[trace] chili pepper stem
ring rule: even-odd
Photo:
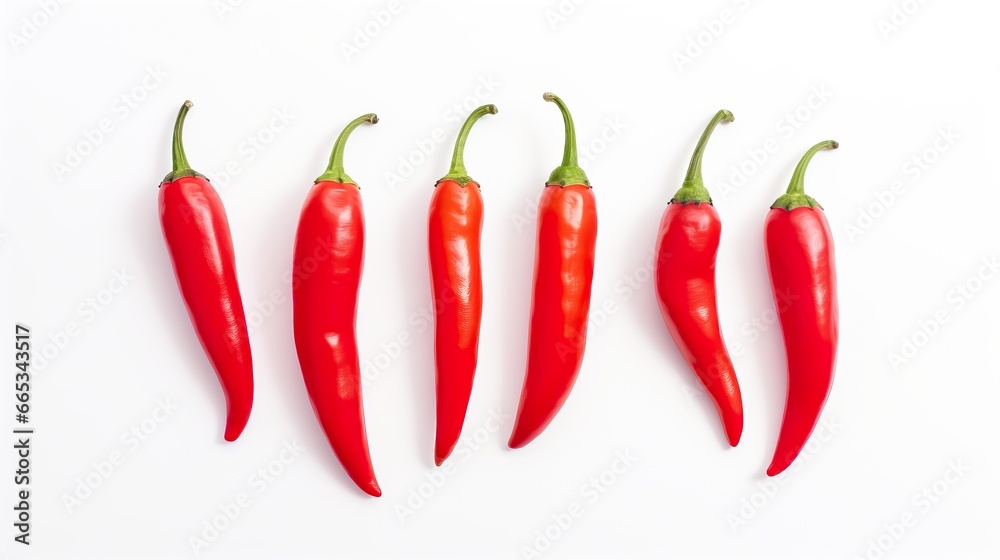
[[[813,198],[805,194],[804,187],[804,179],[806,170],[811,160],[816,153],[824,149],[836,149],[840,146],[836,140],[826,140],[811,147],[801,158],[794,171],[788,188],[785,194],[781,196],[772,204],[771,208],[781,208],[789,211],[795,208],[806,206],[810,208],[817,207],[822,209],[821,205]]]
[[[563,186],[575,184],[590,185],[584,170],[578,166],[577,143],[575,129],[571,114],[563,101],[556,94],[545,92],[543,96],[544,101],[556,103],[563,117],[565,130],[565,138],[563,159],[561,165],[550,174],[547,184]]]
[[[334,145],[329,162],[325,172],[315,180],[315,182],[328,181],[337,182],[343,184],[357,184],[345,172],[343,162],[344,153],[347,140],[353,130],[365,122],[375,125],[378,121],[377,115],[373,113],[369,113],[359,117],[352,121],[346,126],[337,139]]]
[[[734,122],[734,115],[729,110],[719,110],[705,128],[695,148],[682,186],[675,194],[669,203],[679,203],[683,204],[692,203],[696,204],[712,202],[709,192],[704,186],[702,174],[702,160],[708,141],[718,124],[722,122]]]
[[[188,112],[193,105],[190,100],[186,100],[182,105],[180,109],[174,125],[172,140],[172,171],[166,175],[162,183],[167,183],[182,177],[192,176],[193,177],[205,177],[191,168],[185,153],[182,139],[184,122]]]
[[[498,110],[496,106],[492,104],[488,104],[479,107],[471,113],[463,125],[456,140],[450,169],[448,173],[437,182],[452,180],[464,187],[473,180],[468,175],[464,162],[464,149],[468,135],[476,121],[486,114],[497,114]]]
[[[172,153],[173,171],[176,172],[190,168],[183,146],[182,139],[183,126],[186,116],[193,104],[190,100],[186,100],[182,105],[180,109],[174,126],[172,146]]]

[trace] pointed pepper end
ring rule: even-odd
[[[743,418],[741,413],[729,419],[729,422],[724,422],[724,426],[727,438],[728,441],[731,447],[736,447],[741,439],[743,428]]]
[[[371,496],[375,497],[379,497],[383,494],[376,480],[372,479],[372,480],[365,484],[359,486],[364,492]]]
[[[741,438],[742,430],[734,430],[727,433],[727,438],[729,443],[731,447],[736,448]]]
[[[508,442],[508,447],[511,449],[518,449],[522,448],[532,441],[535,438],[526,436],[522,434],[515,430],[512,434]]]
[[[434,459],[436,466],[440,467],[451,454],[458,443],[459,434],[451,435],[438,435],[435,440]]]
[[[769,477],[773,477],[781,473],[786,469],[788,465],[782,466],[773,463],[767,468],[766,475]]]
[[[247,424],[247,420],[238,421],[230,420],[227,423],[224,435],[225,442],[233,442],[237,440],[244,430]]]
[[[436,466],[440,467],[448,458],[455,447],[455,443],[453,443],[449,446],[436,446],[434,456],[434,461]]]

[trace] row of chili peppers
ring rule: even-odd
[[[326,171],[317,178],[302,207],[294,245],[292,293],[295,343],[305,385],[316,415],[333,450],[352,480],[369,495],[381,495],[370,459],[362,407],[361,380],[355,326],[364,253],[364,218],[359,187],[344,171],[343,158],[347,138],[359,125],[379,122],[375,114],[366,114],[349,123],[335,142]],[[558,105],[565,126],[563,161],[548,177],[539,201],[527,368],[509,447],[518,449],[532,441],[547,427],[566,400],[582,365],[594,267],[597,221],[595,196],[585,173],[578,165],[574,122],[561,98],[547,92],[543,98]],[[821,206],[803,191],[805,169],[818,150],[838,147],[833,140],[811,146],[795,169],[788,190],[773,203],[765,221],[766,260],[776,303],[785,344],[788,373],[787,400],[775,454],[766,474],[774,476],[790,466],[814,428],[831,388],[838,335],[838,318],[832,235]],[[221,200],[207,179],[189,166],[182,142],[182,130],[191,102],[183,103],[173,131],[173,168],[160,185],[159,203],[161,223],[178,284],[198,336],[222,384],[227,404],[226,441],[233,441],[242,433],[249,419],[253,397],[252,357],[229,227]],[[469,176],[464,164],[464,146],[474,122],[498,108],[486,104],[471,113],[458,134],[449,172],[435,184],[428,215],[428,250],[435,314],[436,416],[435,462],[439,466],[455,448],[464,422],[476,368],[483,299],[480,247],[484,208],[479,185]],[[662,215],[655,251],[655,289],[662,315],[674,342],[715,403],[730,445],[737,446],[743,429],[743,407],[738,381],[721,333],[716,300],[715,263],[721,236],[720,219],[702,179],[702,159],[708,139],[718,124],[734,120],[724,109],[715,115],[698,141],[684,181]]]

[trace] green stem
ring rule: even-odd
[[[175,173],[190,168],[184,149],[182,139],[183,129],[183,125],[189,110],[194,105],[190,100],[186,100],[181,107],[176,119],[173,133],[172,150],[173,170]]]
[[[718,124],[722,122],[734,122],[734,115],[728,110],[719,110],[706,127],[699,140],[692,155],[684,182],[670,203],[693,203],[697,204],[704,203],[712,203],[709,192],[704,186],[702,174],[702,165],[703,157],[708,141]]]
[[[335,142],[328,165],[325,172],[317,178],[315,182],[326,181],[331,181],[346,184],[356,184],[344,171],[343,159],[346,142],[352,131],[365,122],[375,124],[379,121],[377,115],[373,113],[369,113],[361,116],[350,122],[341,133]]]
[[[452,180],[464,187],[473,180],[468,175],[464,162],[464,149],[468,135],[476,121],[486,114],[495,114],[499,111],[496,106],[492,104],[488,104],[479,107],[472,112],[463,125],[456,140],[450,170],[440,181]]]
[[[191,168],[186,156],[182,140],[183,132],[183,126],[188,112],[193,105],[190,100],[186,100],[183,104],[180,109],[174,125],[172,141],[172,171],[165,176],[163,183],[170,182],[179,178],[188,176],[199,177],[205,177]]]
[[[565,130],[565,140],[562,164],[551,173],[547,183],[562,186],[574,184],[590,185],[585,172],[578,165],[577,146],[575,129],[571,114],[563,101],[553,93],[543,93],[543,99],[556,104],[560,110],[563,117]]]
[[[804,179],[807,168],[814,155],[822,149],[835,149],[839,147],[839,143],[832,140],[827,140],[810,147],[800,160],[795,169],[785,194],[779,197],[770,208],[781,208],[788,210],[804,206],[823,208],[814,198],[805,194],[804,185]]]

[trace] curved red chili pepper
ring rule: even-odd
[[[435,310],[436,416],[435,462],[439,467],[453,450],[460,435],[466,414],[476,368],[482,309],[482,283],[480,247],[483,218],[483,203],[479,185],[469,177],[464,164],[464,144],[474,123],[485,114],[496,114],[496,105],[484,105],[472,112],[461,129],[456,142],[450,171],[436,185],[430,204],[428,222],[429,265]]]
[[[316,181],[303,204],[295,240],[292,289],[294,334],[297,353],[307,391],[315,413],[335,454],[352,480],[364,491],[373,496],[381,496],[370,459],[363,412],[359,358],[355,331],[358,297],[364,257],[364,219],[359,187],[343,170],[343,152],[349,134],[362,123],[377,123],[377,115],[367,114],[351,122],[337,139],[326,171]]]
[[[733,365],[723,340],[718,317],[715,277],[715,264],[721,233],[721,222],[702,179],[701,166],[704,149],[712,132],[721,121],[733,121],[731,112],[722,110],[717,113],[703,133],[694,151],[684,183],[669,203],[660,223],[654,266],[657,297],[663,318],[673,339],[684,358],[701,381],[718,410],[730,445],[737,446],[743,427],[743,410],[740,391]]]
[[[586,175],[578,165],[574,124],[566,105],[555,95],[546,92],[543,99],[557,104],[563,116],[565,129],[565,144],[562,164],[552,172],[542,193],[538,207],[537,246],[535,262],[527,367],[514,427],[508,445],[519,449],[534,439],[547,427],[566,400],[580,370],[584,353],[594,265],[597,225],[596,201]]]
[[[807,166],[815,153],[822,149],[839,147],[835,141],[824,141],[808,149],[796,168],[787,191],[772,205],[765,222],[765,248],[769,274],[785,343],[788,374],[787,400],[777,445],[766,475],[775,476],[785,470],[798,455],[815,427],[832,385],[838,339],[838,308],[832,234],[821,206],[804,192],[804,177]]]
[[[192,103],[186,100],[176,119],[172,142],[173,170],[164,178],[159,191],[159,210],[162,229],[179,288],[197,335],[222,385],[227,407],[227,417],[224,437],[226,441],[235,441],[245,428],[251,412],[254,390],[251,352],[247,327],[235,269],[235,258],[229,226],[224,207],[218,193],[204,176],[191,169],[185,154],[182,142],[183,123]]]

